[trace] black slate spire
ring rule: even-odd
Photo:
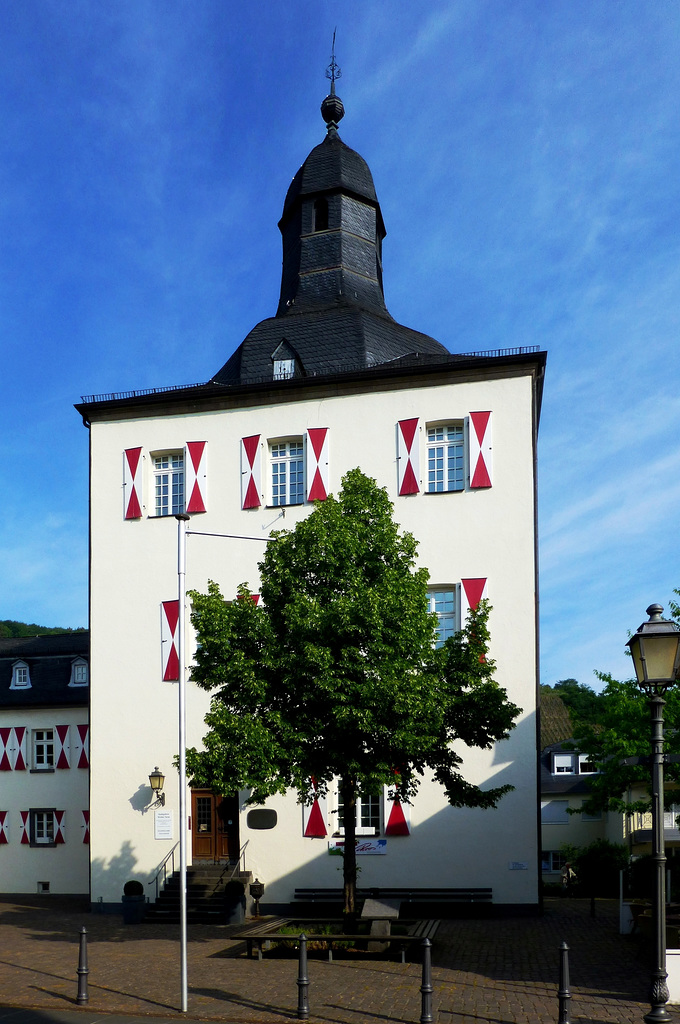
[[[344,106],[335,91],[335,81],[341,74],[333,52],[327,74],[331,81],[331,91],[320,106],[328,131],[323,141],[312,150],[289,186],[279,226],[282,235],[283,253],[281,289],[276,316],[259,323],[213,379],[220,383],[245,383],[271,379],[273,364],[281,365],[276,354],[284,349],[296,352],[293,376],[340,372],[365,368],[414,354],[446,356],[448,351],[433,339],[396,323],[385,306],[382,277],[382,244],[386,232],[370,169],[361,156],[341,141],[337,125],[344,115]]]

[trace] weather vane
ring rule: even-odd
[[[343,75],[335,59],[335,41],[337,26],[334,30],[333,35],[331,62],[327,68],[325,73],[327,78],[329,78],[333,87],[336,80]],[[334,93],[334,88],[331,89]]]

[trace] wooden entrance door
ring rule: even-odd
[[[191,829],[192,833],[192,861],[203,860],[215,863],[237,861],[239,856],[238,797],[221,797],[208,790],[199,790],[193,789],[192,796]]]

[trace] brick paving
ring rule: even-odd
[[[586,900],[547,900],[543,917],[442,922],[433,945],[433,1013],[439,1024],[557,1024],[559,949],[563,940],[570,946],[571,1000],[568,1013],[573,1024],[639,1024],[648,1008],[647,997],[649,966],[639,940],[618,935],[618,907],[613,901],[597,901],[595,918],[591,918]],[[0,903],[0,1023],[31,1024],[47,1020],[83,1024],[106,1015],[173,1020],[183,1016],[179,1011],[179,930],[177,925],[123,925],[120,916],[92,914],[70,902],[5,897]],[[297,960],[266,956],[262,963],[243,956],[244,945],[229,938],[230,928],[211,925],[192,925],[189,929],[188,960],[189,1003],[187,1017],[196,1020],[217,1020],[246,1024],[279,1024],[297,1017]],[[324,960],[309,958],[310,1021],[326,1024],[370,1024],[419,1022],[421,965],[373,958]],[[83,924],[88,929],[89,1001],[87,1008],[76,1008],[79,931]]]

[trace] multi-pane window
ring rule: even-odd
[[[16,662],[13,666],[12,680],[10,685],[10,689],[27,688],[31,687],[30,678],[29,666],[24,662]]]
[[[30,816],[30,843],[33,845],[55,845],[55,816],[53,810],[32,810]]]
[[[295,374],[295,358],[281,358],[279,359],[275,359],[273,365],[273,374],[274,380],[291,379]]]
[[[428,477],[427,488],[428,492],[458,491],[464,489],[464,432],[462,422],[427,427],[427,465]]]
[[[87,662],[82,659],[77,659],[72,663],[71,670],[71,678],[69,684],[71,686],[84,686],[88,685],[88,667]]]
[[[358,795],[356,799],[356,835],[376,835],[381,833],[381,815],[382,799],[376,795]],[[344,834],[344,807],[341,793],[338,788],[338,823],[339,831]]]
[[[165,453],[154,457],[153,461],[154,469],[154,488],[155,516],[161,516],[175,515],[184,512],[184,452],[175,452]]]
[[[567,854],[560,851],[542,851],[541,860],[542,858],[542,870],[548,872],[560,872],[567,862]]]
[[[446,640],[454,635],[456,631],[456,593],[454,589],[441,589],[428,591],[428,610],[438,616],[436,647],[441,647]]]
[[[54,767],[54,738],[52,729],[39,729],[33,731],[33,769],[48,769]]]
[[[288,441],[272,443],[270,448],[272,479],[272,505],[279,506],[301,504],[304,500],[304,452],[302,438]]]

